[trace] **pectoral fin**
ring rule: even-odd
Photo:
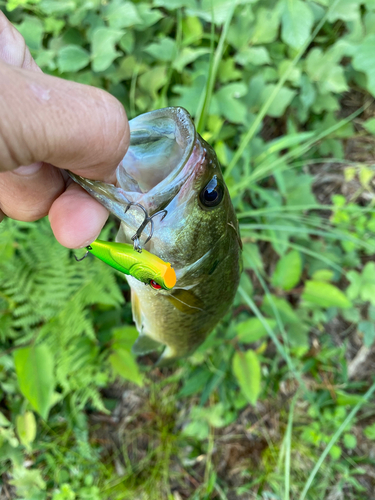
[[[142,355],[154,351],[158,349],[163,345],[161,344],[145,334],[140,334],[136,341],[133,345],[132,348],[132,352],[137,355]]]
[[[190,290],[182,289],[175,289],[172,293],[166,296],[166,297],[177,309],[186,314],[195,314],[204,311],[203,305],[204,305],[202,300]]]

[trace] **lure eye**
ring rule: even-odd
[[[150,280],[150,284],[152,288],[157,289],[157,290],[162,288],[163,287],[153,280]]]
[[[211,208],[215,207],[220,204],[223,198],[224,194],[224,188],[222,182],[218,179],[216,175],[214,175],[207,185],[201,190],[199,197],[202,205],[207,208]]]

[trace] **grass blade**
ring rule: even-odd
[[[324,461],[327,456],[332,448],[341,436],[341,435],[354,418],[357,413],[366,402],[368,401],[375,390],[375,381],[365,394],[360,402],[358,402],[348,415],[334,434],[319,458],[316,464],[310,474],[303,490],[299,499],[300,500],[305,500],[308,491],[316,475]]]

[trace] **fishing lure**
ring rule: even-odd
[[[176,274],[170,263],[165,262],[155,255],[145,250],[140,253],[135,250],[131,244],[124,243],[110,242],[100,240],[96,240],[86,247],[88,251],[81,260],[76,258],[77,261],[82,260],[86,257],[89,252],[110,266],[123,273],[131,276],[157,290],[162,289],[169,290],[173,288],[176,283]]]

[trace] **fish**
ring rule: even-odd
[[[132,314],[139,336],[132,348],[137,356],[165,347],[157,364],[168,365],[178,359],[191,355],[202,343],[228,311],[233,301],[239,282],[242,267],[241,254],[242,247],[238,221],[217,157],[212,147],[197,133],[192,118],[183,107],[169,107],[148,112],[130,120],[130,147],[117,169],[117,185],[90,180],[71,173],[73,179],[117,217],[122,221],[115,241],[123,243],[134,243],[136,237],[139,250],[143,248],[170,264],[176,272],[176,284],[172,290],[155,289],[142,283],[132,276],[126,276],[131,290]],[[144,213],[150,214],[148,222],[152,221],[152,238],[146,225]],[[142,233],[137,232],[143,222]]]

